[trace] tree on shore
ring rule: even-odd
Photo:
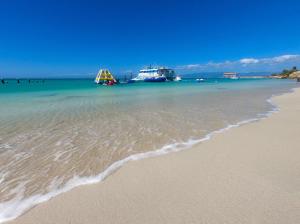
[[[286,69],[282,70],[282,72],[278,74],[272,74],[272,76],[280,76],[282,78],[289,78],[290,74],[291,74],[298,71],[297,67],[295,66],[293,66],[292,69]]]

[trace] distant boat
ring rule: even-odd
[[[126,82],[128,83],[134,83],[136,82],[132,79],[131,79]]]
[[[239,77],[237,73],[235,72],[225,72],[223,75],[224,78],[233,79],[239,79]]]
[[[181,77],[177,75],[174,80],[175,81],[182,81],[182,78]]]
[[[132,76],[132,72],[129,79],[128,79],[126,75],[125,75],[123,80],[119,80],[120,85],[121,84],[125,84],[134,83],[135,82],[132,78],[133,74]]]
[[[173,81],[175,77],[175,73],[174,70],[167,68],[163,67],[159,68],[153,68],[150,66],[149,68],[140,70],[138,76],[131,80],[136,81],[155,82]]]
[[[197,82],[205,82],[205,79],[201,78],[196,79]]]
[[[135,83],[135,81],[133,80],[124,80],[126,81],[121,81],[118,83],[122,84],[126,84]]]

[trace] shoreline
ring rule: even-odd
[[[32,222],[47,223],[51,223],[55,222],[60,223],[69,223],[64,221],[72,217],[61,217],[62,216],[56,213],[59,212],[55,207],[63,207],[68,210],[73,207],[68,200],[77,201],[73,204],[77,204],[78,200],[84,200],[79,194],[88,194],[89,198],[92,199],[91,194],[87,191],[96,191],[95,194],[101,194],[102,196],[104,190],[98,185],[111,185],[111,189],[119,190],[121,191],[123,190],[118,188],[113,182],[117,182],[116,178],[124,178],[124,175],[132,178],[132,177],[136,176],[131,173],[142,175],[140,174],[144,172],[139,170],[138,166],[142,166],[144,169],[150,162],[155,164],[160,163],[159,165],[165,168],[162,164],[161,160],[165,160],[166,164],[173,166],[172,161],[175,160],[182,160],[181,156],[189,157],[193,158],[194,157],[188,154],[195,154],[202,150],[206,147],[208,147],[204,145],[211,144],[212,139],[214,143],[219,137],[225,135],[229,135],[226,133],[231,133],[246,127],[255,125],[260,124],[264,121],[272,119],[273,115],[270,118],[269,114],[275,114],[273,113],[279,109],[275,106],[274,110],[268,112],[265,117],[251,119],[248,121],[239,122],[238,124],[229,126],[220,130],[212,132],[196,142],[193,143],[197,145],[194,145],[190,150],[183,150],[184,148],[179,149],[175,149],[168,151],[168,145],[167,147],[157,151],[153,151],[145,153],[139,154],[142,157],[134,158],[138,155],[134,155],[126,158],[113,164],[111,170],[107,170],[103,172],[98,176],[98,180],[89,180],[90,178],[85,179],[90,182],[84,184],[84,185],[88,184],[97,183],[92,185],[86,186],[74,186],[67,190],[59,193],[65,193],[58,196],[55,195],[50,197],[52,199],[47,202],[41,204],[30,210],[25,214],[8,223],[28,223]],[[300,95],[300,91],[298,87],[298,89],[294,89],[294,93],[286,93],[280,96],[271,97],[272,101],[275,99],[276,103],[279,98],[284,98],[290,95]],[[154,172],[150,168],[150,179],[157,181]],[[139,187],[139,183],[135,183],[138,185],[130,187],[136,188],[137,192],[141,192],[141,189]],[[51,214],[55,214],[54,216],[61,218],[55,221],[52,218]],[[126,186],[132,184],[132,182],[127,183],[125,180],[121,183]],[[149,223],[153,223],[149,220],[146,219],[136,223],[144,222]],[[186,183],[190,185],[189,181],[183,180],[182,179],[182,183],[176,182],[182,184]],[[110,198],[104,197],[109,203],[113,204]],[[89,222],[85,222],[81,221],[77,223],[83,223],[88,223],[92,221],[100,221],[98,220],[89,220]],[[112,220],[107,220],[103,219],[102,221],[116,223]],[[168,154],[170,151],[181,151],[181,152]],[[46,209],[50,209],[50,215],[45,213]],[[101,181],[114,172],[116,172],[104,181]],[[162,154],[156,155],[155,153],[162,150]],[[75,196],[75,199],[69,199],[71,195]],[[85,204],[87,205],[89,200],[86,198]],[[115,222],[123,223],[122,220],[118,220]],[[161,157],[158,155],[163,155],[167,153],[168,155]],[[146,160],[139,160],[143,158],[149,158]],[[159,195],[158,192],[154,192],[156,196]],[[48,217],[48,220],[42,219],[46,217],[44,216]],[[70,223],[76,223],[78,221],[73,221]],[[240,127],[234,129],[231,127]],[[126,163],[130,161],[136,161],[134,162]],[[279,108],[281,108],[280,102],[279,104]],[[230,131],[223,132],[228,129]],[[150,166],[151,167],[157,169],[156,167]],[[175,179],[171,181],[176,181],[176,177]],[[164,184],[163,181],[159,183]],[[80,212],[82,208],[77,211]],[[79,216],[81,214],[75,213]],[[43,202],[42,200],[37,203]],[[103,207],[100,209],[105,210]],[[83,214],[87,213],[82,211]],[[254,121],[260,121],[258,122],[252,122]],[[249,125],[243,125],[247,123]],[[122,169],[118,169],[121,167],[122,165]],[[164,177],[168,178],[168,175]],[[147,215],[143,216],[147,218]],[[148,186],[151,188],[152,185]],[[131,206],[133,205],[128,202]],[[44,215],[39,215],[39,213],[42,214]],[[209,139],[210,141],[205,141]],[[221,142],[217,144],[222,144]],[[114,211],[109,211],[112,213]],[[126,192],[123,193],[126,195]],[[51,197],[57,196],[54,198]],[[101,197],[98,199],[101,200]],[[165,190],[164,188],[161,189]],[[157,176],[163,176],[162,175]],[[144,186],[146,188],[148,187]],[[38,219],[38,221],[35,220]],[[132,222],[132,220],[129,221]],[[159,221],[162,222],[162,220]]]

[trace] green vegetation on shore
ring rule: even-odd
[[[300,78],[300,72],[295,65],[292,69],[285,69],[280,73],[276,74],[272,74],[271,77],[272,78],[289,79],[295,79]]]

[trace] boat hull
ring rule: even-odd
[[[165,82],[167,79],[164,77],[152,77],[150,78],[146,78],[145,77],[144,82]]]

